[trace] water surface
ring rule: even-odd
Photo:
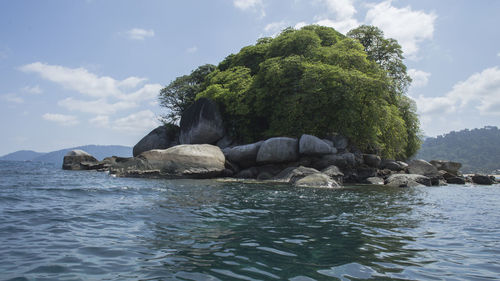
[[[49,164],[0,161],[0,271],[2,280],[293,280],[497,280],[500,273],[500,186],[456,186],[415,188],[351,187],[340,189],[320,189],[294,188],[284,185],[245,185],[237,183],[221,183],[210,180],[160,180],[113,178],[105,173],[64,171]]]

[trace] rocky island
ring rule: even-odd
[[[63,168],[105,170],[119,177],[188,178],[220,178],[285,183],[307,187],[339,187],[345,184],[370,184],[403,187],[440,185],[448,183],[463,184],[467,181],[483,184],[494,184],[494,178],[478,175],[466,179],[459,171],[462,164],[443,160],[427,162],[423,160],[410,160],[421,144],[419,124],[415,104],[405,93],[411,81],[406,71],[401,48],[395,40],[384,38],[381,30],[371,26],[362,26],[344,35],[331,28],[313,25],[296,30],[290,27],[274,38],[260,38],[256,44],[242,48],[239,53],[229,55],[217,66],[204,64],[190,74],[179,77],[159,92],[160,104],[168,109],[163,125],[153,130],[134,146],[132,158],[109,157],[100,162],[83,151],[74,151],[65,156]]]

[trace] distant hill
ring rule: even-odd
[[[44,154],[44,153],[37,152],[29,150],[20,150],[22,151],[17,151],[0,157],[0,160],[11,161],[29,161]]]
[[[25,161],[33,161],[50,163],[54,163],[57,165],[62,165],[63,158],[66,153],[72,150],[78,149],[83,150],[96,157],[99,161],[106,157],[113,156],[128,157],[132,157],[132,147],[113,145],[88,145],[86,146],[82,146],[64,149],[56,151],[45,153],[40,153],[32,151],[19,151],[0,157],[0,160]]]
[[[500,169],[500,130],[494,126],[487,126],[480,129],[467,129],[459,131],[453,131],[447,134],[433,138],[426,138],[420,150],[414,158],[427,160],[440,159],[450,160],[459,162],[463,164],[461,171],[465,173],[481,172],[486,173],[492,173],[496,170]]]

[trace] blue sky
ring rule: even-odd
[[[22,149],[46,151],[87,144],[110,144],[133,145],[158,124],[157,116],[165,111],[156,104],[158,91],[178,76],[187,74],[198,66],[207,63],[217,64],[227,55],[255,42],[259,37],[276,35],[284,27],[300,27],[306,24],[319,24],[333,27],[344,33],[361,24],[372,24],[382,29],[386,36],[397,39],[405,52],[405,62],[414,81],[408,94],[416,100],[424,134],[433,136],[456,130],[500,124],[500,5],[500,1],[432,0],[409,1],[399,0],[233,0],[133,1],[117,0],[31,1],[0,1],[0,128],[2,135],[0,142],[0,155]]]

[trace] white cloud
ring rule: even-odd
[[[136,40],[143,40],[147,37],[154,37],[155,33],[153,29],[147,30],[139,28],[133,28],[125,32],[125,34],[129,39]]]
[[[34,85],[36,86],[27,86],[22,88],[22,91],[27,93],[34,94],[41,94],[43,92],[39,85]]]
[[[59,105],[71,110],[97,114],[111,114],[138,106],[143,101],[149,102],[156,98],[162,86],[159,84],[142,84],[148,79],[131,76],[123,80],[119,80],[106,76],[99,76],[90,72],[84,68],[72,68],[56,65],[51,65],[39,62],[36,62],[19,67],[21,70],[28,73],[37,73],[43,78],[59,85],[68,90],[75,91],[83,95],[91,97],[96,99],[89,101],[80,100],[69,97],[59,101]]]
[[[8,93],[0,96],[2,99],[3,100],[11,103],[15,103],[19,104],[24,103],[24,99],[23,99],[17,95],[12,93]]]
[[[264,28],[265,33],[273,37],[277,35],[284,29],[288,26],[288,23],[285,21],[281,21],[279,22],[274,22],[267,24]]]
[[[445,95],[440,97],[425,97],[421,95],[414,100],[416,100],[419,113],[425,115],[448,113],[460,111],[466,108],[472,107],[478,110],[480,115],[500,115],[500,69],[496,67],[486,69],[479,73],[475,73],[465,80],[457,83],[453,86],[452,90]]]
[[[108,127],[109,123],[109,116],[103,115],[99,115],[94,118],[90,119],[89,122],[97,127],[105,128]]]
[[[296,24],[295,24],[294,28],[297,29],[301,29],[303,27],[308,25],[308,23],[306,22],[300,22]]]
[[[118,119],[113,122],[113,129],[120,131],[132,133],[142,133],[150,130],[158,126],[159,122],[153,112],[149,110],[145,110],[143,111],[137,112],[125,117]]]
[[[194,47],[191,47],[187,49],[186,50],[187,53],[193,53],[197,52],[198,49],[197,46],[192,46]]]
[[[413,88],[419,88],[424,87],[428,84],[429,78],[431,75],[431,73],[419,70],[413,69],[409,69],[408,72],[409,75],[412,79],[413,80],[411,86]]]
[[[360,24],[354,17],[357,11],[354,5],[353,0],[320,0],[326,7],[329,14],[321,16],[316,17],[316,21],[315,24],[324,26],[331,27],[342,33],[345,33],[354,28],[358,27]]]
[[[496,55],[499,57],[500,57],[500,52]]]
[[[79,122],[75,116],[59,114],[45,113],[47,114],[42,115],[43,119],[54,122],[61,124],[59,125],[68,126],[72,126],[78,124]]]
[[[401,45],[405,55],[409,58],[416,59],[419,48],[419,44],[423,41],[428,39],[432,39],[434,31],[434,25],[437,17],[433,12],[429,13],[419,10],[414,10],[409,6],[402,8],[397,8],[392,5],[392,0],[387,0],[377,4],[368,4],[369,8],[365,20],[368,24],[376,26],[384,31],[385,36],[396,39]]]
[[[101,99],[89,101],[80,100],[71,98],[66,98],[66,99],[59,101],[58,105],[70,111],[78,111],[86,113],[95,114],[113,114],[120,111],[129,109],[134,108],[138,106],[135,102],[129,101],[119,101],[115,103],[108,103],[105,99]]]
[[[264,6],[262,0],[233,0],[233,5],[237,8],[243,10],[256,10],[260,11],[261,17],[265,17],[265,13]]]

